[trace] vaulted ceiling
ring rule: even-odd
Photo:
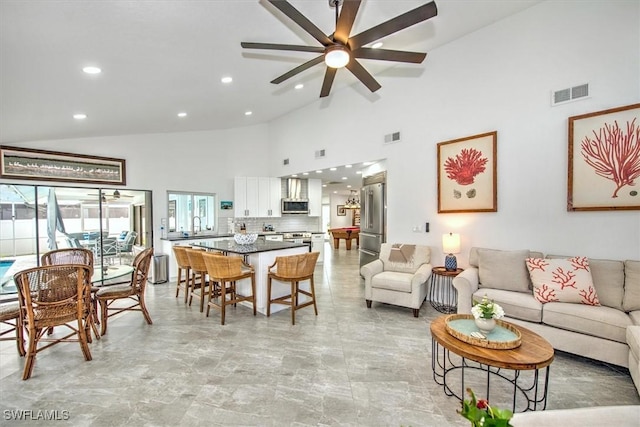
[[[313,102],[332,103],[331,96],[318,102],[325,67],[314,67],[279,85],[272,85],[270,81],[315,56],[304,52],[254,51],[241,49],[240,41],[312,45],[319,45],[315,40],[265,0],[153,1],[102,0],[1,0],[0,5],[0,142],[7,144],[24,141],[129,134],[173,132],[230,128],[264,123]],[[539,2],[535,0],[437,0],[438,16],[383,39],[384,48],[426,52]],[[428,1],[363,0],[352,35],[422,5]],[[383,84],[376,96],[385,97],[384,74],[392,66],[394,78],[417,78],[431,60],[428,56],[422,64],[400,64],[362,59],[363,65]],[[327,0],[290,0],[291,4],[327,34],[334,32],[335,16]],[[332,91],[343,90],[357,91],[359,83],[347,70],[338,70]],[[97,75],[84,74],[82,68],[89,65],[100,67],[103,72]],[[72,118],[77,113],[87,114],[83,121]],[[226,75],[234,80],[227,84],[220,82]],[[179,112],[185,112],[187,117],[178,117]],[[304,88],[294,89],[300,82]]]

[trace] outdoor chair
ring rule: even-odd
[[[6,329],[0,332],[0,341],[15,340],[17,345],[18,352],[21,357],[25,355],[23,327],[20,315],[20,309],[19,302],[11,302],[9,303],[0,304],[0,323],[9,326],[9,329]],[[14,336],[6,336],[12,334],[13,332]]]
[[[134,231],[130,231],[123,240],[117,240],[118,252],[121,265],[123,256],[128,258],[131,260],[133,259],[134,255],[133,249],[138,233]]]
[[[90,284],[91,270],[89,266],[76,264],[65,264],[36,267],[19,272],[14,277],[18,291],[22,319],[28,332],[28,347],[26,353],[26,359],[22,379],[25,380],[31,377],[37,353],[51,346],[61,342],[75,341],[79,342],[84,358],[88,361],[92,359],[88,344],[87,337],[89,333],[89,326],[85,319],[88,311],[85,304],[89,304],[91,288]],[[72,331],[62,337],[47,334],[48,329],[57,326],[65,326]]]

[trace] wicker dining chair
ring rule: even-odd
[[[176,245],[172,247],[178,268],[177,272],[176,291],[176,299],[179,296],[180,290],[184,290],[184,303],[187,303],[190,291],[191,275],[191,267],[189,262],[189,258],[186,252],[189,247]],[[184,278],[182,277],[184,272]]]
[[[207,273],[207,268],[202,254],[207,253],[203,250],[202,250],[187,248],[185,252],[186,252],[191,269],[191,283],[189,287],[189,305],[190,307],[194,296],[200,301],[200,312],[204,312],[204,304],[213,285]]]
[[[151,260],[153,255],[153,248],[148,248],[137,254],[133,262],[134,269],[130,283],[101,287],[96,293],[96,298],[100,305],[101,317],[101,334],[104,335],[107,329],[107,322],[108,318],[120,313],[127,311],[141,311],[147,323],[151,325],[153,323],[145,303],[145,292]],[[123,307],[117,303],[123,300],[132,300],[134,303]]]
[[[26,353],[26,359],[22,379],[25,380],[31,377],[37,353],[59,342],[78,341],[86,361],[93,360],[88,345],[87,337],[90,332],[86,317],[87,309],[85,304],[90,304],[90,280],[91,270],[87,265],[71,264],[59,265],[43,266],[24,270],[14,275],[14,280],[17,285],[22,319],[28,332],[28,347]],[[62,337],[55,335],[50,335],[46,332],[53,326],[65,326],[72,331]]]
[[[20,314],[20,307],[19,302],[12,302],[0,304],[0,323],[8,326],[9,328],[0,332],[0,341],[15,340],[17,345],[18,352],[20,356],[25,356],[23,323]],[[12,334],[15,336],[7,336]]]
[[[91,276],[93,275],[94,261],[94,256],[93,251],[85,248],[65,248],[54,250],[44,253],[41,257],[41,265],[51,265],[74,264],[87,265],[90,269],[90,273],[89,282],[91,282]],[[101,339],[97,326],[99,322],[97,306],[95,295],[99,288],[95,286],[91,286],[91,304],[87,305],[88,312],[85,320],[88,322],[97,339]],[[87,336],[88,342],[92,342],[92,338],[90,334]]]
[[[254,317],[257,313],[255,296],[256,292],[255,271],[253,267],[243,262],[240,257],[230,256],[224,256],[219,254],[206,252],[202,254],[205,263],[210,281],[217,283],[219,287],[215,292],[209,292],[206,315],[208,318],[211,307],[217,308],[221,310],[221,325],[225,325],[226,306],[231,305],[236,306],[237,302],[247,301],[252,303]],[[251,283],[251,291],[250,295],[240,295],[237,291],[237,282],[244,279],[250,279]]]
[[[271,304],[278,304],[289,305],[291,308],[291,319],[292,325],[295,325],[295,312],[300,309],[308,306],[313,305],[316,317],[318,313],[316,301],[314,281],[314,274],[319,252],[311,252],[303,254],[277,257],[274,263],[268,268],[267,291],[267,317],[270,317]],[[272,281],[275,280],[281,282],[289,282],[291,287],[290,294],[282,296],[276,298],[272,298]],[[300,288],[300,283],[307,280],[310,282],[310,290],[307,291]],[[308,297],[307,301],[300,303],[300,293]]]

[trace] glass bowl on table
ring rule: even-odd
[[[234,240],[237,244],[242,245],[247,245],[255,243],[257,239],[258,235],[255,233],[250,233],[244,234],[240,233],[236,233],[235,235],[234,233]]]

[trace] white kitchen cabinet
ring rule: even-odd
[[[256,177],[235,177],[234,182],[234,187],[235,217],[259,217],[258,210],[259,179]]]
[[[281,182],[280,178],[264,177],[258,177],[258,214],[255,216],[262,217],[281,217],[281,208],[280,204],[281,200]]]
[[[322,181],[319,179],[308,179],[308,200],[309,216],[318,217],[322,216]]]

